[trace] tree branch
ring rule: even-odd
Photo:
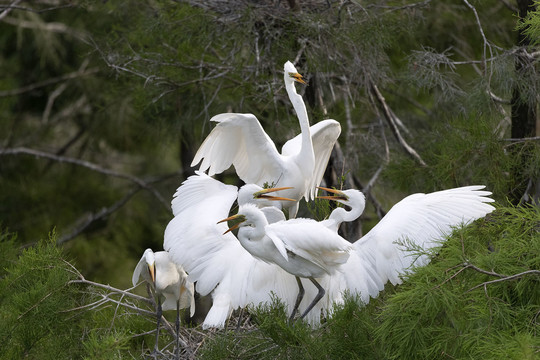
[[[383,111],[384,117],[387,121],[393,134],[407,154],[411,156],[416,160],[423,166],[427,166],[427,165],[420,156],[405,140],[401,135],[397,125],[398,119],[386,102],[385,99],[375,84],[371,84],[370,89],[378,103]]]
[[[96,164],[80,159],[57,155],[37,150],[21,147],[17,148],[6,148],[0,149],[0,156],[5,155],[22,155],[20,154],[31,155],[37,157],[50,159],[62,163],[68,163],[83,167],[102,174],[128,180],[136,184],[141,188],[147,190],[154,195],[161,204],[168,210],[170,210],[170,204],[163,198],[159,192],[146,182],[139,178],[132,175],[122,173],[112,170],[104,168]]]

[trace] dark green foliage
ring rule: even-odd
[[[3,359],[27,358],[32,359],[70,359],[79,357],[82,353],[80,345],[82,338],[82,329],[79,325],[82,319],[81,314],[70,310],[77,307],[79,295],[76,287],[67,283],[75,277],[72,266],[64,260],[60,249],[54,245],[55,237],[51,236],[48,240],[42,241],[34,247],[24,250],[14,264],[12,260],[7,263],[6,274],[0,281],[0,341],[2,349],[0,356]]]
[[[287,317],[281,304],[275,303],[272,307],[255,309],[253,317],[258,329],[246,332],[228,332],[216,336],[206,345],[201,354],[204,359],[232,358],[243,359],[265,358],[352,359],[432,359],[436,358],[477,359],[535,359],[540,345],[537,335],[540,299],[540,213],[537,208],[500,207],[496,212],[468,227],[459,230],[434,254],[432,262],[404,279],[403,284],[395,288],[388,286],[378,299],[374,299],[366,306],[359,306],[354,298],[347,297],[345,303],[336,307],[332,315],[319,329],[311,330],[301,321],[287,327]]]

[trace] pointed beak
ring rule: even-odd
[[[337,195],[329,196],[318,196],[315,198],[331,200],[337,201],[338,200],[347,201],[348,199],[347,195],[341,191],[336,189],[332,189],[323,187],[316,187],[319,189],[324,190],[328,192]]]
[[[307,86],[308,85],[304,80],[302,75],[298,73],[289,73],[289,76],[295,80],[295,81],[303,84]]]
[[[226,231],[223,234],[223,235],[238,228],[239,227],[241,223],[245,221],[245,219],[244,215],[238,214],[237,214],[224,219],[219,221],[218,224],[224,222],[231,221],[229,220],[241,219],[241,221],[231,227]]]
[[[151,279],[154,285],[155,285],[155,263],[154,263],[150,265],[148,265],[148,267]]]
[[[280,191],[289,189],[293,189],[293,187],[281,187],[277,188],[272,188],[264,189],[255,193],[254,194],[254,198],[257,199],[265,199],[275,201],[296,201],[296,200],[288,198],[275,196],[271,195],[268,195],[268,193]]]

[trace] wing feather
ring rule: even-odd
[[[173,200],[173,210],[175,215],[166,228],[164,238],[164,246],[175,263],[183,266],[188,274],[188,280],[196,283],[196,290],[203,295],[212,294],[214,303],[203,324],[203,328],[215,327],[222,328],[233,310],[251,304],[271,303],[273,294],[283,300],[288,310],[291,311],[298,292],[297,284],[294,276],[275,265],[256,259],[243,248],[232,233],[222,234],[228,229],[225,223],[217,224],[218,221],[228,216],[231,207],[236,197],[236,186],[225,185],[203,173],[199,172],[188,178],[178,189]],[[306,287],[306,295],[312,299],[316,293],[314,287]],[[319,316],[309,316],[309,321],[314,324],[318,324]],[[310,302],[302,302],[300,309],[305,309]]]
[[[323,176],[327,166],[333,147],[341,132],[341,126],[336,120],[329,119],[318,122],[310,127],[310,132],[312,140],[315,158],[315,166],[313,175],[304,195],[307,201],[315,198],[316,187],[320,185]],[[282,148],[282,155],[289,156],[298,153],[301,147],[301,134],[286,142]]]
[[[377,225],[363,237],[353,244],[355,251],[360,254],[370,253],[374,255],[369,260],[383,283],[389,280],[394,284],[403,282],[399,276],[405,274],[414,266],[421,266],[430,262],[427,256],[417,254],[420,248],[422,253],[440,245],[455,227],[467,224],[493,211],[494,207],[488,204],[494,200],[490,198],[491,192],[481,190],[485,186],[469,186],[425,194],[414,194],[407,197],[395,205]],[[380,279],[374,279],[377,284]]]
[[[239,177],[246,183],[261,184],[268,179],[278,178],[282,172],[283,161],[276,148],[274,143],[266,133],[257,118],[253,114],[224,113],[215,116],[210,120],[218,123],[206,138],[199,148],[191,164],[192,167],[201,162],[199,170],[204,171],[208,170],[210,176],[224,171],[233,165]]]

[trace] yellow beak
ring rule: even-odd
[[[289,189],[293,189],[293,187],[281,187],[277,188],[272,188],[264,189],[255,193],[254,194],[254,198],[261,199],[265,199],[275,201],[280,201],[278,200],[285,201],[296,201],[296,200],[288,198],[269,195],[267,195],[268,193],[285,190]]]
[[[319,189],[324,190],[330,193],[337,194],[333,196],[317,196],[316,198],[322,199],[333,200],[340,200],[347,201],[348,199],[347,195],[346,195],[341,191],[336,189],[332,189],[323,187],[316,187]]]
[[[149,265],[148,267],[151,279],[155,286],[155,264],[151,264],[153,265]]]
[[[289,76],[295,80],[296,81],[305,85],[309,85],[303,80],[303,76],[301,74],[297,73],[289,73]]]
[[[239,227],[241,223],[245,221],[245,219],[244,215],[238,214],[236,214],[225,219],[218,221],[218,224],[224,222],[237,219],[241,219],[243,220],[229,228],[228,230],[223,233],[223,235],[238,228]]]

